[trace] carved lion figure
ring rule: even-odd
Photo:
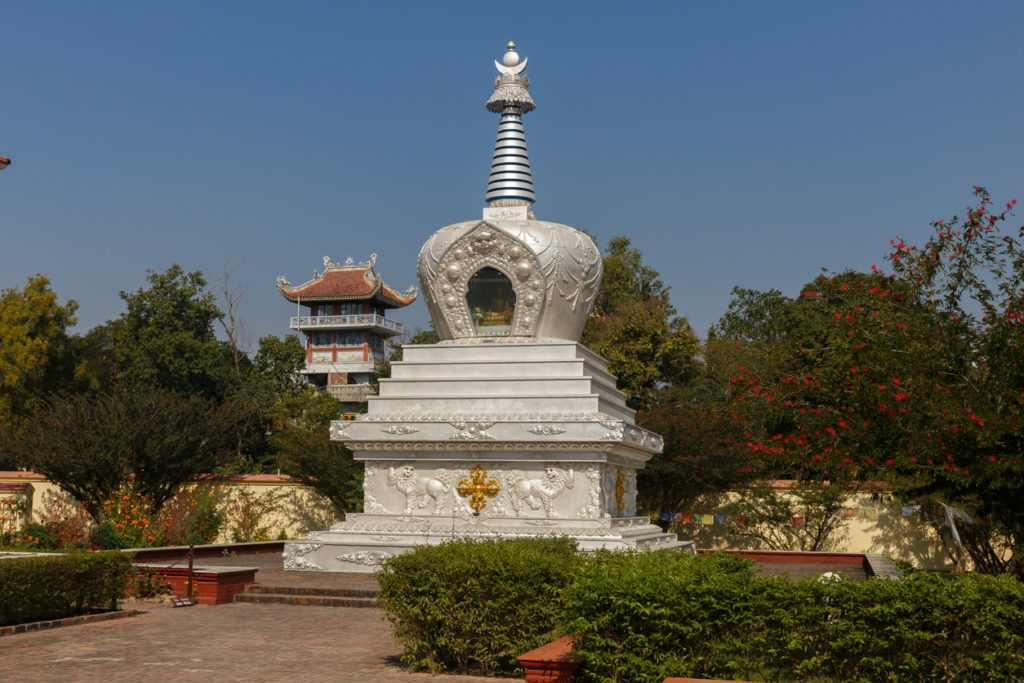
[[[414,507],[424,508],[433,499],[435,512],[439,510],[446,504],[448,492],[448,486],[442,479],[416,475],[413,465],[403,465],[398,468],[390,467],[388,473],[388,483],[396,488],[407,497],[404,513],[408,514],[412,513]]]
[[[567,473],[555,466],[547,466],[544,471],[544,477],[536,479],[526,479],[522,473],[517,471],[513,473],[510,483],[511,500],[512,506],[518,517],[522,509],[522,503],[526,502],[533,511],[543,507],[546,514],[550,516],[552,512],[552,500],[558,496],[566,489],[574,489],[574,481],[573,468],[569,468]]]

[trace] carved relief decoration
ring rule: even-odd
[[[573,489],[575,485],[573,469],[571,467],[566,471],[552,465],[545,467],[543,478],[534,479],[526,479],[521,471],[515,470],[509,473],[508,485],[512,507],[518,517],[523,510],[524,501],[532,510],[538,510],[542,508],[547,516],[552,516],[553,512],[552,501],[567,489]]]
[[[323,568],[316,563],[303,557],[322,548],[324,544],[314,543],[311,544],[286,544],[282,553],[283,564],[284,570],[300,570],[323,571]]]
[[[601,421],[602,426],[609,431],[602,435],[601,440],[622,440],[625,427],[625,423],[623,421],[615,420]]]
[[[347,421],[336,420],[330,423],[329,434],[331,440],[341,440],[346,438],[345,430],[350,426],[351,422]]]
[[[586,468],[585,473],[589,486],[587,500],[574,514],[574,518],[591,519],[598,518],[603,511],[601,496],[601,469],[595,465],[591,465]]]
[[[600,253],[590,238],[582,232],[568,226],[535,221],[520,228],[519,239],[546,238],[547,244],[534,246],[538,251],[538,258],[543,264],[542,271],[546,285],[546,301],[550,302],[556,293],[569,304],[573,311],[582,305],[588,313],[600,286],[602,274],[602,259]]]
[[[449,473],[443,469],[436,469],[434,478],[417,475],[413,465],[405,464],[398,467],[390,467],[387,476],[388,483],[406,496],[405,514],[411,514],[414,508],[423,509],[433,500],[433,512],[438,512],[445,506],[450,486],[447,480]]]
[[[567,430],[566,429],[552,425],[537,425],[527,430],[531,433],[539,435],[555,435],[563,433]]]
[[[492,440],[495,438],[486,431],[495,424],[492,422],[468,422],[459,421],[448,423],[458,431],[450,438],[454,440]]]
[[[405,435],[415,433],[419,431],[419,429],[405,425],[394,425],[380,430],[384,433],[396,435]]]
[[[363,550],[357,552],[338,555],[336,559],[340,561],[369,567],[378,566],[391,557],[395,556],[395,553],[380,551]]]
[[[363,490],[364,496],[364,512],[369,513],[381,513],[385,512],[384,506],[377,501],[375,497],[375,485],[377,470],[372,467],[368,466],[364,468]]]
[[[481,222],[477,227],[471,230],[453,243],[442,256],[435,275],[430,282],[431,293],[454,338],[476,337],[476,335],[466,298],[470,278],[484,267],[491,267],[503,273],[510,280],[516,298],[510,336],[533,336],[544,299],[544,280],[539,262],[533,252],[522,243],[499,230]]]

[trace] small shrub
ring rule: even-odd
[[[117,609],[117,601],[126,595],[134,569],[131,555],[118,552],[80,553],[7,559],[0,563],[0,625],[5,625],[60,618],[98,611]]]
[[[17,532],[20,524],[25,515],[26,505],[26,499],[20,497],[8,497],[0,498],[0,546],[12,545],[20,542]]]
[[[564,597],[570,632],[577,635],[575,650],[586,659],[580,681],[659,681],[670,676],[738,680],[839,680],[843,681],[1024,680],[1024,585],[1009,576],[967,575],[941,578],[921,571],[899,580],[823,581],[755,577],[745,561],[723,555],[697,556],[663,552],[634,554],[600,553],[589,559]]]
[[[231,502],[227,505],[226,516],[230,526],[230,531],[233,542],[246,542],[265,541],[270,539],[271,530],[266,518],[271,514],[279,510],[286,493],[279,491],[269,491],[259,495],[247,486],[236,489],[233,493]]]
[[[58,546],[58,541],[57,537],[52,530],[41,524],[37,523],[31,523],[24,526],[20,533],[22,545],[32,549],[56,550]]]
[[[102,513],[100,518],[113,523],[118,532],[127,544],[123,547],[148,547],[162,545],[162,530],[156,523],[156,515],[151,501],[130,482],[124,482],[102,506]]]
[[[92,518],[85,507],[71,496],[63,491],[46,491],[42,497],[42,506],[38,514],[41,523],[53,533],[57,540],[57,549],[79,548],[85,546],[89,528],[93,522]]]
[[[389,559],[377,575],[381,588],[380,602],[403,649],[401,660],[412,669],[426,669],[433,672],[479,670],[485,672],[516,669],[516,656],[547,642],[561,615],[560,593],[571,581],[578,561],[573,540],[565,538],[473,542],[460,541],[425,547]]]
[[[90,534],[89,542],[94,548],[111,550],[116,549],[122,549],[130,547],[129,542],[117,527],[114,522],[109,521],[105,521],[95,527]]]
[[[131,578],[131,582],[129,586],[129,595],[136,598],[145,599],[158,597],[169,594],[173,591],[171,585],[167,578],[155,572],[142,568],[135,568],[135,571]]]
[[[224,515],[222,502],[225,494],[221,488],[206,484],[184,487],[166,503],[160,513],[160,523],[163,529],[162,538],[163,542],[168,545],[206,544],[215,542],[224,521]]]

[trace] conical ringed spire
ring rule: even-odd
[[[524,72],[528,59],[521,60],[513,42],[509,42],[501,62],[495,61],[495,66],[501,75],[495,79],[495,90],[485,105],[488,110],[501,115],[492,161],[491,171],[486,196],[487,207],[526,206],[529,212],[535,200],[522,116],[536,107],[528,91],[529,79]]]

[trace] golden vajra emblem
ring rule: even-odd
[[[495,497],[501,489],[499,484],[494,478],[486,482],[487,471],[477,465],[470,473],[471,480],[461,479],[456,486],[457,493],[464,498],[471,495],[469,505],[477,515],[487,505],[485,497]]]
[[[616,505],[618,513],[622,513],[625,509],[626,505],[624,500],[625,490],[624,484],[627,476],[619,470],[616,474],[615,490],[614,491]]]

